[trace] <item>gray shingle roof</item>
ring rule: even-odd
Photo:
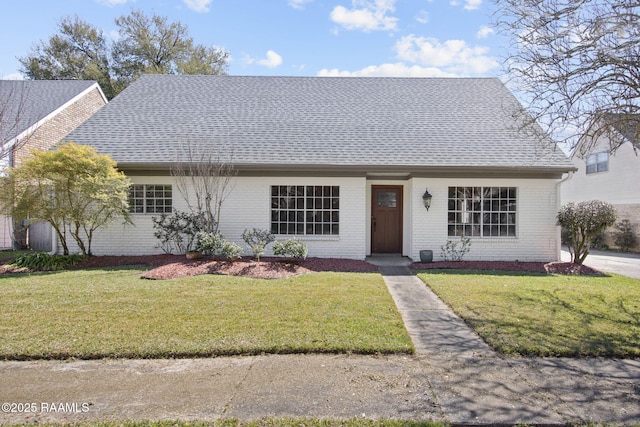
[[[551,147],[551,142],[517,131],[512,113],[522,107],[498,79],[379,78],[268,77],[144,75],[65,139],[93,146],[100,152],[109,154],[123,167],[145,164],[163,165],[177,160],[184,144],[213,147],[225,152],[233,151],[234,162],[246,167],[295,167],[310,166],[340,169],[357,168],[364,169],[396,168],[420,170],[436,167],[519,168],[569,170],[573,167],[562,151]]]
[[[95,81],[60,80],[29,80],[25,81],[7,80],[0,80],[0,135],[4,141],[8,141],[16,137],[35,124],[96,83]]]

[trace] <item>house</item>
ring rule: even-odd
[[[0,159],[0,173],[6,168],[20,165],[30,154],[31,150],[46,150],[58,142],[72,130],[92,115],[107,103],[107,99],[97,83],[93,81],[79,81],[59,80],[55,81],[33,80],[26,81],[8,80],[0,80],[0,140],[3,155]],[[29,241],[26,233],[21,236],[19,245],[30,243],[34,249],[51,250],[51,234],[48,227],[44,227],[43,233],[39,233],[34,225]],[[11,219],[0,215],[0,248],[11,248],[14,242],[13,224]]]
[[[219,154],[232,162],[238,175],[233,178],[233,190],[222,206],[220,229],[228,240],[244,245],[240,237],[245,228],[271,229],[279,239],[297,238],[306,242],[310,256],[361,259],[376,253],[398,253],[417,260],[421,250],[433,250],[434,259],[439,259],[441,246],[466,234],[473,240],[466,260],[555,260],[559,258],[559,232],[554,221],[559,204],[558,182],[574,166],[551,141],[520,130],[513,113],[522,111],[521,105],[497,78],[348,78],[144,75],[64,139],[93,146],[99,152],[111,155],[132,181],[132,226],[114,224],[94,236],[94,254],[140,254],[161,253],[153,233],[152,216],[175,209],[186,210],[185,202],[176,189],[176,180],[170,174],[170,165],[180,160],[186,146]],[[429,209],[422,197],[431,195]]]
[[[616,209],[620,220],[630,220],[636,236],[640,239],[640,187],[636,184],[640,183],[640,162],[638,141],[635,130],[614,121],[612,132],[618,132],[618,135],[610,135],[604,132],[588,146],[579,146],[574,152],[571,159],[577,171],[571,174],[569,178],[562,183],[561,190],[561,200],[563,204],[570,202],[579,202],[589,200],[600,200],[612,204]],[[613,240],[611,232],[615,229],[611,228],[604,233],[606,243],[613,247]],[[612,154],[610,139],[614,139],[622,143]],[[631,250],[640,251],[640,242]]]

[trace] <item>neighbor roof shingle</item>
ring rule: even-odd
[[[0,80],[0,135],[4,141],[8,141],[21,134],[75,97],[94,85],[96,81],[62,80]]]
[[[244,166],[299,167],[308,165],[346,169],[350,167],[375,168],[380,166],[421,169],[433,167],[460,167],[541,168],[569,171],[573,167],[564,154],[547,139],[543,140],[517,130],[512,113],[523,108],[497,78],[355,78],[144,75],[65,139],[93,146],[100,152],[109,154],[125,169],[127,165],[168,164],[177,160],[184,144],[212,147],[223,152],[233,152],[235,163]]]

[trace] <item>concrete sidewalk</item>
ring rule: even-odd
[[[83,420],[140,420],[151,419],[212,420],[223,418],[255,419],[270,416],[340,418],[361,417],[379,419],[431,420],[462,424],[556,424],[598,422],[631,425],[640,424],[640,361],[587,359],[507,359],[496,354],[415,277],[403,266],[381,266],[383,276],[400,310],[418,352],[415,356],[291,355],[172,360],[121,360],[0,362],[0,403],[16,403],[8,410],[24,408],[28,402],[31,411],[24,413],[0,411],[0,422],[73,422]]]

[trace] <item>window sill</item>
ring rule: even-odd
[[[340,235],[303,235],[281,234],[275,234],[277,240],[286,240],[293,239],[303,241],[336,241],[340,240]]]

